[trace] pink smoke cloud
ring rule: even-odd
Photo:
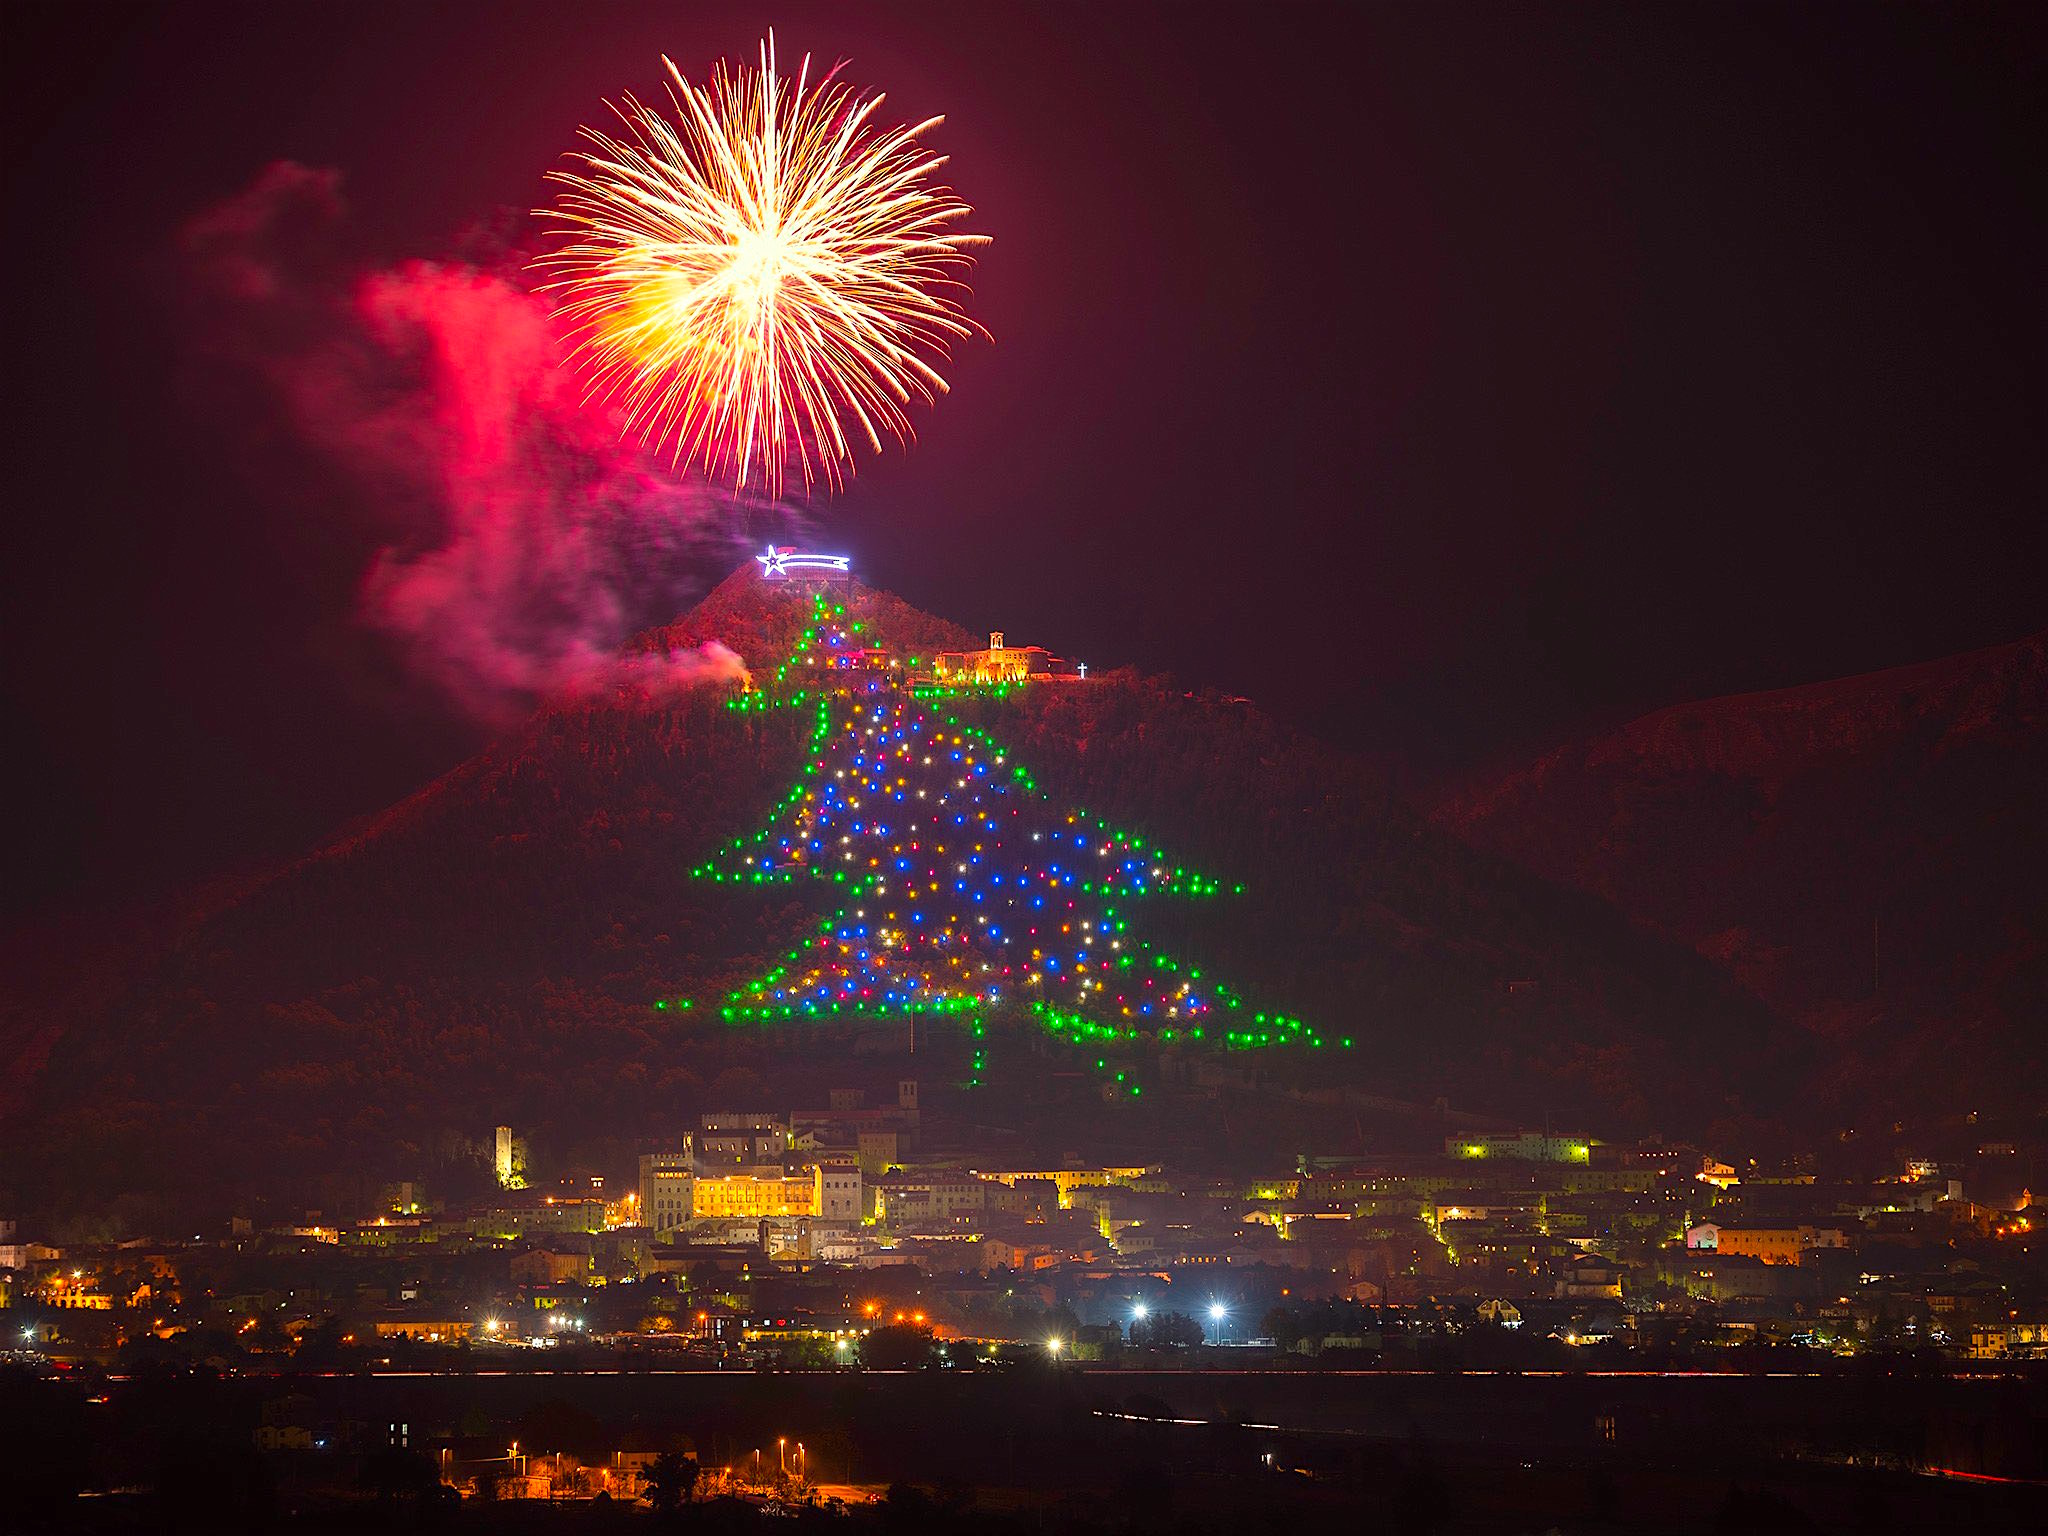
[[[716,640],[698,647],[638,652],[614,658],[610,665],[585,676],[577,686],[586,694],[605,694],[658,700],[688,688],[711,682],[751,683],[751,676],[740,655]]]
[[[283,162],[269,168],[245,191],[189,221],[180,242],[208,308],[206,337],[265,380],[292,430],[355,481],[390,536],[362,578],[358,616],[399,643],[408,664],[478,720],[501,725],[549,695],[629,688],[651,693],[736,674],[733,653],[648,653],[621,660],[619,645],[637,631],[672,618],[696,592],[690,557],[732,541],[736,511],[730,500],[623,441],[606,410],[588,402],[563,357],[545,302],[526,288],[516,264],[418,260],[357,272],[333,255],[345,216],[338,173]]]

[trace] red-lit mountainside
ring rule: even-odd
[[[1642,922],[1713,957],[1779,1014],[1831,1039],[1845,1091],[1915,1088],[1924,1094],[2038,1099],[2048,1022],[2048,636],[1824,684],[1710,700],[1663,710],[1456,795],[1438,810],[1438,823],[1559,883],[1608,898]]]
[[[637,690],[564,702],[409,799],[215,909],[121,990],[70,1020],[20,1110],[0,1123],[0,1198],[25,1209],[101,1201],[114,1191],[186,1205],[318,1188],[319,1176],[398,1177],[457,1157],[459,1142],[511,1122],[561,1158],[613,1155],[711,1105],[795,1104],[830,1085],[867,1034],[827,1025],[737,1026],[719,1022],[716,1002],[771,964],[828,909],[829,887],[722,885],[687,875],[725,841],[763,826],[805,762],[805,711],[729,709],[734,683],[709,682],[651,697]],[[1369,1091],[1610,1128],[1682,1129],[1761,1107],[1793,1080],[1809,1046],[1687,948],[1641,932],[1599,899],[1560,890],[1466,845],[1393,799],[1379,775],[1237,703],[1121,673],[947,705],[1005,742],[1050,797],[1113,819],[1244,894],[1148,897],[1130,907],[1134,929],[1232,983],[1257,1006],[1283,1008],[1356,1040],[1353,1050],[1237,1052],[1228,1064],[1279,1083]],[[746,569],[642,647],[671,652],[718,640],[771,673],[809,615],[808,603]],[[1168,1060],[1160,1091],[1113,1107],[1069,1073],[1084,1111],[1134,1141],[1191,1134],[1206,1123],[1188,1072]],[[1062,1054],[1027,1022],[992,1021],[984,1122],[1063,1073]],[[971,644],[965,632],[864,588],[853,610],[873,640],[906,655]]]

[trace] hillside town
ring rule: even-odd
[[[288,1221],[237,1217],[222,1231],[74,1243],[0,1222],[0,1300],[10,1354],[66,1369],[110,1369],[161,1356],[261,1371],[315,1350],[389,1362],[432,1360],[435,1351],[616,1350],[653,1361],[855,1368],[868,1358],[875,1329],[899,1324],[958,1359],[1044,1350],[1103,1366],[1172,1347],[1200,1351],[1206,1363],[1490,1357],[1608,1360],[1630,1353],[1712,1360],[1762,1346],[1816,1360],[1879,1351],[1931,1352],[1956,1365],[1995,1366],[2048,1353],[2048,1286],[2020,1147],[1987,1139],[1965,1160],[1903,1155],[1883,1178],[1845,1182],[1812,1156],[1768,1164],[1659,1140],[1617,1143],[1544,1131],[1452,1134],[1440,1148],[1198,1176],[1164,1163],[1010,1165],[928,1135],[914,1078],[885,1094],[845,1088],[814,1109],[707,1111],[669,1146],[641,1153],[635,1180],[569,1170],[529,1183],[524,1142],[510,1126],[489,1137],[491,1192],[457,1202],[416,1181],[388,1185],[374,1210],[303,1212]]]

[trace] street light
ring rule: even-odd
[[[1060,1355],[1063,1345],[1063,1341],[1057,1337],[1047,1340],[1047,1347],[1052,1356],[1056,1358]]]
[[[1228,1308],[1220,1301],[1211,1303],[1208,1313],[1209,1317],[1216,1325],[1216,1345],[1220,1347],[1223,1324],[1228,1314]]]

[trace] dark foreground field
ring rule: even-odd
[[[83,1385],[15,1379],[5,1386],[6,1464],[20,1480],[7,1517],[31,1529],[570,1531],[655,1528],[661,1517],[617,1504],[482,1503],[403,1485],[384,1456],[323,1451],[259,1455],[252,1442],[266,1403],[300,1393],[323,1422],[383,1433],[395,1423],[431,1464],[445,1448],[524,1433],[524,1452],[601,1459],[616,1447],[688,1444],[708,1468],[802,1441],[816,1482],[893,1491],[849,1515],[767,1513],[733,1500],[692,1506],[673,1517],[679,1530],[824,1528],[916,1532],[1229,1532],[2020,1531],[2048,1526],[2048,1386],[2014,1378],[1497,1376],[1093,1372],[1071,1369],[974,1373],[434,1376],[208,1380],[186,1377]]]

